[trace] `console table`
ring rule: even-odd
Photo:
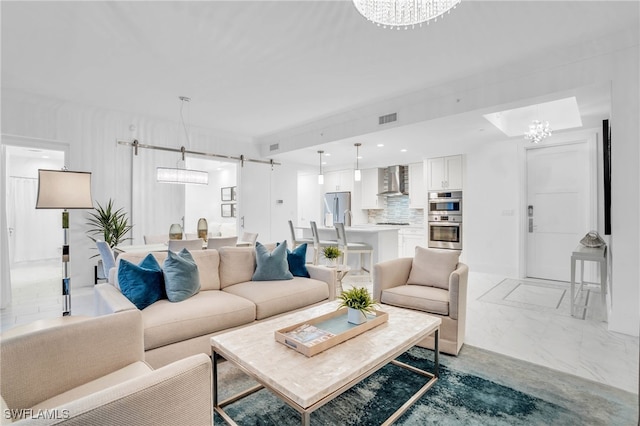
[[[600,285],[601,305],[602,309],[603,321],[606,320],[607,312],[606,302],[607,286],[607,246],[597,247],[587,247],[580,245],[573,251],[571,258],[571,315],[576,317],[576,308],[579,308],[584,314],[589,306],[576,304],[576,298],[584,288],[584,285]],[[600,283],[590,283],[584,281],[584,261],[598,262],[600,271]],[[576,292],[576,262],[580,261],[580,282]]]

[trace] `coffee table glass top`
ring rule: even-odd
[[[337,310],[338,302],[334,301],[253,325],[218,335],[211,338],[212,349],[244,369],[254,377],[274,391],[285,396],[303,408],[309,407],[373,369],[386,363],[411,347],[438,328],[441,322],[440,318],[416,311],[381,305],[378,309],[389,314],[388,321],[360,335],[309,358],[276,341],[274,335],[276,330]]]

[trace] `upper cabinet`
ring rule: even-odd
[[[352,192],[354,189],[354,174],[353,170],[342,170],[329,172],[324,173],[324,192]]]
[[[462,175],[462,155],[454,155],[456,156],[451,156],[428,159],[427,162],[428,175],[427,184],[429,190],[461,190],[463,182]]]
[[[365,169],[361,170],[361,198],[360,209],[380,209],[384,208],[383,197],[378,196],[380,189],[379,189],[383,184],[384,175],[383,174],[383,169],[374,168],[372,169]]]
[[[409,183],[409,208],[416,209],[424,209],[427,197],[425,184],[424,167],[424,162],[414,163],[408,165]]]

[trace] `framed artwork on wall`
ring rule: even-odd
[[[221,217],[234,217],[233,215],[235,211],[234,205],[229,203],[225,203],[221,204]]]
[[[221,190],[221,201],[232,201],[232,187],[222,187]]]

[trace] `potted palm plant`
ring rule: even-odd
[[[348,307],[347,316],[348,322],[354,324],[361,324],[367,321],[366,314],[370,314],[374,313],[374,307],[378,305],[378,304],[371,296],[365,287],[358,288],[354,287],[349,290],[343,291],[339,297],[340,303],[338,309],[344,307]]]
[[[105,207],[102,206],[96,201],[97,207],[94,208],[95,211],[90,212],[89,222],[86,224],[92,227],[87,232],[90,239],[95,242],[100,239],[106,242],[111,249],[123,242],[132,239],[124,237],[133,228],[129,223],[126,212],[121,208],[116,209],[113,204],[113,200],[109,199]]]
[[[331,267],[335,267],[337,262],[337,258],[341,256],[342,252],[335,246],[327,246],[323,248],[323,254],[326,259],[328,259],[329,263],[328,266]]]

